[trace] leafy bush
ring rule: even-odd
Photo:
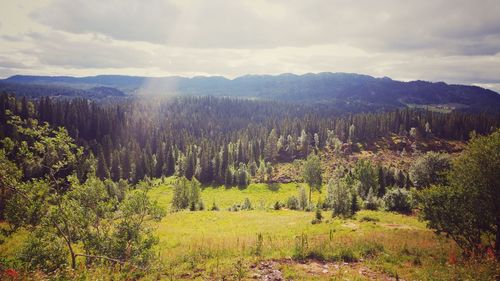
[[[352,196],[351,191],[345,179],[342,179],[336,182],[332,179],[328,182],[327,191],[327,198],[328,206],[332,208],[332,216],[349,217],[353,215],[353,211],[357,208],[353,204]]]
[[[273,207],[275,211],[276,210],[280,210],[282,206],[281,205],[279,201],[276,201]]]
[[[309,212],[311,212],[315,210],[316,206],[313,204],[308,204],[304,209],[304,211]]]
[[[433,152],[429,152],[421,156],[417,159],[410,168],[409,174],[410,178],[416,188],[423,188],[428,187],[433,184],[446,184],[446,172],[450,169],[451,165],[449,157],[447,154]]]
[[[305,188],[302,186],[299,191],[299,197],[298,197],[300,209],[305,210],[309,203],[308,204],[308,199],[307,197]]]
[[[19,254],[19,258],[30,270],[39,269],[45,272],[51,272],[57,269],[59,269],[67,265],[68,252],[64,244],[63,240],[52,233],[46,232],[40,229],[31,233],[21,250]]]
[[[311,223],[314,224],[316,224],[321,223],[323,218],[322,213],[320,208],[318,207],[316,210],[314,219],[313,219]]]
[[[371,191],[369,191],[365,201],[364,202],[364,208],[368,210],[377,210],[383,205],[383,201],[381,199],[374,195],[372,189],[369,190]]]
[[[500,219],[499,214],[500,198],[499,194],[500,186],[500,129],[498,129],[489,136],[473,137],[461,155],[454,160],[453,166],[448,175],[449,184],[432,186],[416,193],[420,206],[422,218],[428,221],[428,226],[434,229],[439,233],[444,232],[456,242],[462,249],[465,255],[484,254],[485,242],[487,247],[495,248],[497,258],[500,257]],[[491,239],[481,239],[485,237],[495,237],[495,241]]]
[[[260,256],[262,255],[263,247],[263,237],[262,233],[258,233],[255,247],[254,252],[254,253],[256,256]]]
[[[303,260],[307,257],[308,247],[308,239],[307,235],[303,234],[301,235],[296,237],[295,245],[294,249],[293,258],[299,260]]]
[[[383,198],[386,210],[406,213],[411,211],[411,203],[410,194],[408,190],[399,188],[394,188],[389,190]]]
[[[300,209],[300,205],[299,201],[296,196],[292,196],[288,198],[287,202],[286,207],[291,210],[296,210]]]
[[[172,206],[174,210],[180,210],[189,208],[190,211],[203,210],[205,206],[201,200],[200,190],[200,186],[199,182],[194,179],[190,181],[184,177],[183,177],[174,183],[174,193],[172,201]]]
[[[359,160],[356,164],[354,171],[354,176],[357,181],[357,189],[359,194],[362,198],[366,200],[368,196],[370,190],[374,191],[378,191],[378,174],[376,169],[372,165],[370,161],[364,160]]]
[[[243,210],[252,210],[253,208],[251,202],[248,198],[245,198],[244,202],[241,208]]]

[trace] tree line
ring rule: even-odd
[[[48,123],[55,127],[63,126],[78,144],[86,149],[81,162],[96,162],[96,174],[100,179],[125,180],[135,184],[145,178],[150,178],[177,175],[190,179],[195,178],[203,184],[215,183],[229,185],[246,185],[252,177],[256,181],[270,180],[274,163],[304,159],[312,152],[328,146],[339,148],[345,143],[370,142],[392,133],[420,137],[434,136],[449,139],[467,140],[471,131],[484,135],[499,127],[500,116],[488,114],[468,114],[457,112],[446,114],[423,110],[405,109],[388,112],[379,112],[339,115],[322,106],[290,104],[271,101],[262,101],[209,97],[181,97],[166,99],[153,98],[148,100],[131,99],[107,103],[100,103],[84,99],[59,99],[48,97],[33,100],[2,94],[0,98],[0,137],[15,140],[18,136],[12,125],[8,124],[9,117],[7,112],[22,119],[31,118]],[[31,178],[33,171],[24,170],[24,178]]]

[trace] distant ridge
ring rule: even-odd
[[[367,75],[351,73],[335,73],[326,72],[299,75],[288,73],[277,75],[246,75],[231,79],[220,76],[200,76],[189,78],[176,76],[166,77],[151,77],[116,75],[102,75],[83,77],[61,76],[38,76],[16,75],[0,81],[0,92],[10,92],[15,94],[35,97],[43,95],[50,95],[51,89],[59,95],[76,96],[95,98],[143,95],[205,95],[252,98],[278,100],[289,102],[334,104],[347,108],[363,110],[374,110],[404,107],[423,107],[428,106],[451,110],[488,111],[500,112],[500,95],[493,91],[475,86],[447,84],[443,82],[412,81],[408,82],[397,81],[387,77],[377,78]]]

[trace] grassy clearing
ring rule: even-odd
[[[242,204],[247,197],[250,200],[254,209],[263,210],[271,208],[276,202],[285,203],[288,198],[292,196],[298,196],[299,191],[302,186],[309,192],[307,186],[301,183],[271,184],[256,183],[250,185],[246,188],[240,189],[237,187],[228,188],[224,186],[212,186],[204,187],[201,196],[206,208],[210,208],[214,202],[221,210],[226,210],[234,204]],[[173,193],[172,185],[166,184],[155,188],[150,191],[150,196],[156,199],[161,206],[170,210]],[[313,202],[317,202],[320,198],[324,199],[326,188],[324,187],[321,194],[316,191],[313,195]],[[172,181],[170,179],[166,181]]]
[[[298,193],[299,184],[291,183],[271,187],[264,184],[253,184],[245,189],[218,187],[203,188],[202,198],[208,209],[214,201],[222,211],[171,212],[156,226],[159,239],[158,251],[160,259],[158,269],[143,277],[147,279],[196,280],[243,280],[255,277],[256,267],[261,261],[272,260],[285,278],[296,280],[359,280],[393,278],[398,277],[407,280],[448,280],[452,279],[493,280],[499,273],[498,264],[492,261],[482,261],[462,263],[459,258],[457,264],[450,264],[450,255],[458,255],[458,251],[452,242],[443,237],[437,236],[414,217],[379,211],[359,211],[353,219],[343,220],[332,218],[330,212],[323,212],[324,219],[323,223],[312,225],[311,221],[314,216],[313,212],[282,210],[276,211],[271,209],[276,201],[285,202],[287,198]],[[152,189],[149,195],[169,210],[172,196],[172,187],[167,183]],[[13,257],[26,234],[21,233],[6,240],[0,247],[0,257]],[[251,211],[230,212],[226,209],[235,203],[241,203],[248,197],[255,209]],[[81,269],[86,279],[103,274],[103,268]],[[105,276],[120,278],[120,272],[107,270]],[[325,197],[324,193],[314,193],[314,202]]]
[[[290,183],[271,187],[264,184],[253,184],[242,190],[236,188],[214,187],[205,188],[202,192],[202,198],[208,208],[215,202],[222,211],[181,212],[171,213],[158,225],[157,232],[160,238],[159,250],[163,265],[168,265],[168,275],[177,279],[202,278],[236,278],[234,274],[244,268],[243,276],[250,277],[252,272],[249,266],[261,260],[304,260],[304,262],[315,260],[322,263],[361,263],[370,270],[382,276],[407,279],[436,280],[448,280],[450,276],[467,277],[469,264],[448,265],[449,255],[458,251],[453,243],[443,237],[438,237],[415,217],[380,211],[360,211],[353,219],[347,220],[334,219],[329,212],[323,212],[324,222],[316,225],[311,224],[314,213],[286,210],[274,211],[272,207],[276,201],[285,202],[288,197],[298,194],[300,184]],[[346,267],[332,275],[320,275],[311,273],[307,266],[300,266],[295,263],[284,262],[280,268],[288,278],[304,280],[320,280],[343,277],[362,281],[370,276],[360,276],[358,268]],[[171,187],[164,185],[152,190],[151,196],[158,199],[163,206],[169,207],[172,194]],[[235,203],[241,203],[248,197],[256,210],[248,211],[230,212],[226,209]],[[481,263],[485,278],[494,276],[495,264]],[[314,193],[313,201],[324,200],[325,190],[321,193]],[[244,266],[237,266],[239,260]]]

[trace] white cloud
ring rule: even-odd
[[[286,72],[300,73],[329,71],[336,72],[354,72],[403,79],[443,80],[448,82],[477,84],[498,89],[500,73],[500,6],[497,1],[483,0],[479,1],[453,0],[430,1],[368,0],[357,1],[331,0],[278,0],[274,1],[260,0],[164,0],[141,1],[127,0],[102,1],[92,0],[32,0],[19,3],[14,1],[3,4],[0,10],[0,75],[19,73],[41,74],[90,75],[109,73],[161,76],[168,75],[222,75],[230,77],[250,73],[267,73],[274,74]]]

